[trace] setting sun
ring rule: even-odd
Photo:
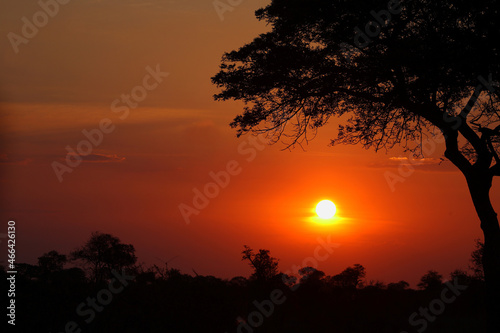
[[[336,207],[334,203],[332,201],[328,200],[322,200],[317,204],[316,208],[316,212],[319,217],[323,219],[329,219],[333,217],[335,215],[336,211]]]

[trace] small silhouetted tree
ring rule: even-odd
[[[473,277],[468,274],[467,273],[465,270],[460,269],[456,269],[450,273],[450,281],[455,281],[455,280],[461,285],[469,285],[472,281]]]
[[[31,279],[36,279],[40,277],[40,267],[35,265],[24,263],[16,263],[15,268],[16,266],[16,270],[20,276],[26,279],[33,280]]]
[[[89,240],[81,247],[71,252],[71,260],[81,260],[89,272],[92,279],[96,282],[102,281],[111,277],[112,270],[120,271],[124,268],[130,268],[136,263],[137,259],[135,255],[134,245],[121,243],[120,239],[112,235],[98,232],[93,232]]]
[[[355,289],[362,285],[363,280],[366,275],[366,271],[364,267],[358,263],[353,266],[347,268],[339,274],[332,277],[332,281],[334,285],[341,287],[347,288],[351,288]]]
[[[278,274],[278,275],[280,279],[283,284],[290,288],[296,284],[298,279],[297,278],[296,276],[290,275],[283,273]]]
[[[257,18],[267,23],[270,29],[239,49],[224,54],[220,70],[211,80],[223,91],[215,95],[216,100],[238,100],[245,103],[244,111],[230,125],[238,130],[238,135],[249,132],[265,133],[276,142],[285,137],[289,146],[307,140],[333,117],[342,117],[337,136],[331,143],[358,144],[380,150],[400,145],[417,155],[431,154],[421,143],[427,138],[445,144],[444,156],[464,175],[484,236],[485,245],[483,263],[491,316],[495,321],[490,330],[500,333],[500,320],[496,320],[500,308],[500,228],[497,215],[490,199],[490,190],[495,176],[500,176],[500,88],[498,82],[500,74],[500,4],[498,0],[465,1],[459,0],[390,2],[392,14],[388,10],[387,0],[354,1],[338,0],[273,0],[269,5],[256,11]],[[386,178],[391,187],[405,179],[401,176],[387,171]],[[384,8],[385,14],[374,11]],[[373,13],[380,16],[374,20]]]
[[[63,254],[59,254],[57,251],[53,250],[44,254],[38,258],[38,265],[43,273],[51,273],[63,270],[64,266],[67,261],[67,256]]]
[[[480,241],[482,240],[476,239],[475,244],[475,249],[471,254],[471,260],[470,258],[471,263],[470,268],[473,272],[475,278],[482,280],[484,280],[484,270],[483,266],[484,248],[484,243]]]
[[[166,262],[164,267],[157,266],[156,264],[152,266],[152,270],[155,274],[156,278],[167,281],[167,280],[176,279],[182,276],[184,276],[183,275],[179,269],[171,267],[169,267],[168,262]],[[195,271],[195,275],[198,276],[198,275]]]
[[[324,272],[312,267],[308,266],[300,269],[299,269],[298,273],[300,274],[300,279],[298,283],[303,284],[318,286],[321,284],[322,280],[325,276]]]
[[[258,253],[254,253],[252,249],[246,245],[244,245],[244,249],[242,252],[242,260],[248,260],[250,266],[254,269],[254,273],[252,274],[250,278],[255,280],[262,281],[269,281],[279,274],[278,267],[278,259],[270,256],[270,250],[260,249]]]
[[[398,282],[389,283],[387,286],[387,290],[397,291],[401,291],[405,290],[409,288],[409,283],[403,280],[402,280]]]
[[[242,288],[247,287],[248,283],[248,279],[242,276],[235,276],[237,277],[233,277],[230,281],[229,279],[228,284],[232,286],[236,286]]]
[[[421,277],[420,281],[417,285],[420,289],[428,291],[435,291],[440,289],[442,285],[443,281],[443,276],[436,271],[434,270],[429,270],[428,272]]]
[[[364,289],[367,290],[367,289],[370,290],[370,289],[375,290],[382,290],[387,289],[387,285],[382,281],[378,280],[371,280],[364,284]]]

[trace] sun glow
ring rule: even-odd
[[[319,217],[323,219],[330,219],[335,215],[336,211],[336,207],[334,203],[332,201],[328,200],[322,200],[317,204],[316,208],[316,212]]]

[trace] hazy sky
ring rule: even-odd
[[[245,1],[219,16],[212,1],[122,0],[71,1],[49,9],[53,17],[39,13],[42,9],[37,1],[4,0],[0,6],[0,72],[1,151],[0,156],[1,220],[15,219],[18,227],[18,261],[35,263],[38,256],[53,249],[66,253],[79,246],[96,230],[116,235],[124,242],[134,244],[140,261],[158,265],[174,257],[170,264],[184,272],[225,277],[250,274],[250,268],[240,259],[243,245],[271,250],[271,254],[280,259],[280,270],[286,271],[313,255],[321,239],[337,243],[339,247],[325,260],[318,263],[318,269],[334,275],[355,262],[367,267],[368,278],[390,282],[405,279],[413,284],[430,268],[447,275],[455,268],[466,268],[476,238],[482,234],[462,176],[447,162],[440,163],[443,145],[436,143],[424,162],[411,173],[399,166],[408,164],[408,155],[399,150],[377,153],[354,146],[328,147],[336,132],[336,121],[320,129],[319,135],[307,145],[287,151],[284,144],[264,146],[247,136],[238,139],[228,124],[242,109],[242,104],[213,102],[212,95],[217,92],[209,78],[217,72],[223,51],[235,50],[269,28],[254,18],[254,11],[269,1]],[[233,172],[227,185],[219,186],[207,205],[189,217],[189,225],[178,208],[182,204],[196,209],[193,199],[197,190],[202,190],[229,165]],[[94,133],[90,153],[80,164],[57,176],[53,165],[66,165],[67,147],[85,149],[85,133]],[[334,224],[321,225],[312,220],[314,206],[320,199],[332,199],[338,206],[338,217]],[[386,178],[388,172],[404,179],[391,187]],[[492,202],[499,203],[500,184],[495,181]],[[34,18],[40,27],[31,28]]]

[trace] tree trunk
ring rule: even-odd
[[[500,333],[500,228],[497,215],[491,203],[489,193],[492,183],[493,176],[489,175],[488,169],[485,171],[476,171],[466,177],[470,193],[478,216],[480,220],[481,226],[484,236],[484,244],[483,265],[486,288],[486,297],[488,333]]]

